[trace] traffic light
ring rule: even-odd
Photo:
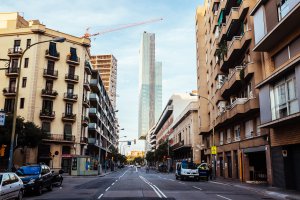
[[[136,139],[134,139],[134,144],[136,144]]]
[[[5,155],[5,151],[6,145],[2,145],[0,149],[0,157],[3,157]]]

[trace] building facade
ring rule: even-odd
[[[158,120],[159,114],[157,114],[161,112],[162,92],[162,66],[161,62],[155,62],[155,34],[151,33],[143,32],[140,48],[139,73],[139,110],[138,133],[140,139],[145,139],[148,131],[156,122]]]
[[[31,121],[42,128],[47,133],[47,137],[43,140],[43,144],[39,147],[38,154],[29,156],[32,162],[44,162],[54,168],[63,168],[69,172],[71,163],[70,159],[71,155],[80,155],[84,150],[85,143],[81,141],[81,137],[86,137],[87,133],[87,109],[88,105],[84,101],[84,96],[88,94],[88,90],[83,87],[85,81],[89,80],[91,69],[89,62],[90,56],[87,50],[90,45],[90,41],[49,29],[37,20],[27,21],[17,13],[0,13],[1,26],[0,27],[0,42],[2,46],[0,50],[1,59],[9,59],[10,63],[7,70],[1,72],[0,84],[3,88],[0,100],[1,107],[8,114],[13,114],[13,110],[16,93],[16,85],[18,80],[20,83],[17,115],[22,117],[27,121]],[[19,65],[22,54],[29,45],[39,42],[53,39],[56,37],[65,37],[66,41],[62,43],[49,42],[36,45],[30,48],[23,57],[21,75]],[[20,165],[24,163],[14,163]]]
[[[196,16],[197,79],[198,83],[199,105],[199,134],[203,135],[203,140],[201,152],[201,159],[213,164],[217,176],[227,178],[238,179],[242,181],[255,181],[272,183],[269,138],[269,130],[260,128],[261,123],[259,105],[259,91],[255,86],[262,81],[261,57],[259,53],[252,51],[255,45],[254,40],[254,35],[253,18],[250,14],[250,10],[254,8],[256,1],[250,0],[236,0],[232,1],[228,0],[219,1],[215,0],[206,0],[204,7],[198,8]],[[212,156],[211,147],[217,146],[217,154]]]
[[[300,0],[294,0],[287,1],[281,0],[277,1],[271,0],[266,1],[258,1],[256,5],[250,12],[254,19],[254,23],[255,45],[253,50],[261,55],[262,59],[262,81],[255,86],[259,89],[259,95],[261,111],[260,114],[261,123],[260,128],[266,128],[270,129],[270,138],[273,181],[274,186],[283,188],[300,190],[300,175],[299,171],[300,147],[300,126],[298,125],[300,114],[299,110],[300,104],[299,96],[300,92],[300,26],[297,22],[300,18]]]
[[[109,97],[108,92],[106,92],[104,83],[102,82],[101,75],[98,70],[93,70],[90,82],[91,93],[89,95],[90,105],[89,112],[89,116],[90,120],[88,126],[88,147],[86,155],[91,156],[93,165],[96,169],[99,162],[103,166],[111,160],[111,148],[117,149],[117,142],[119,137],[117,128],[116,123],[116,118],[114,109]]]
[[[107,91],[114,109],[116,109],[116,100],[117,74],[117,59],[111,54],[107,55],[95,55],[91,57],[91,61],[93,65],[93,69],[94,69],[100,72],[101,78],[106,90]]]

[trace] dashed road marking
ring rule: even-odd
[[[194,186],[192,187],[199,190],[203,190],[201,188]]]
[[[107,191],[111,188],[109,186],[105,191]]]
[[[232,199],[225,197],[221,195],[217,195],[217,196],[228,200],[232,200]]]
[[[102,194],[100,195],[99,195],[98,199],[99,199],[104,195]]]
[[[114,183],[113,181],[112,185],[116,184]]]
[[[208,181],[211,183],[223,185],[229,186],[229,184],[222,183],[213,181]]]

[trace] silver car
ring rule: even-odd
[[[7,172],[3,173],[0,173],[0,200],[12,199],[21,200],[23,197],[23,183],[21,179],[14,173],[9,172],[5,173]]]

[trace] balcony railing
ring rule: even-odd
[[[75,65],[79,65],[80,61],[80,59],[77,55],[75,56],[67,55],[67,63],[74,64]]]
[[[19,68],[15,67],[9,67],[11,68],[7,68],[6,71],[6,75],[9,76],[17,76],[19,72]]]
[[[8,55],[11,56],[21,56],[21,55],[23,51],[21,47],[17,46],[16,47],[10,48],[8,50]]]
[[[89,118],[86,116],[82,116],[82,123],[85,127],[88,126],[89,122]]]
[[[84,81],[84,85],[83,85],[86,90],[90,91],[91,90],[90,87],[90,83],[86,78]]]
[[[8,87],[3,89],[3,94],[6,95],[15,95],[16,93],[16,87]]]
[[[88,98],[86,97],[88,96],[83,96],[83,105],[86,107],[90,107],[90,103]]]
[[[47,97],[51,97],[55,98],[58,94],[56,90],[54,90],[42,89],[42,96]]]
[[[77,94],[69,93],[64,93],[64,99],[67,100],[73,101],[77,101],[78,95]]]
[[[86,137],[80,137],[80,143],[85,144],[89,143],[88,142],[88,138]]]
[[[44,69],[43,76],[49,78],[53,78],[57,79],[58,77],[58,70],[56,70]]]
[[[62,115],[62,119],[65,121],[75,121],[76,119],[76,114],[70,113],[63,113]]]
[[[48,140],[62,142],[74,142],[75,140],[75,136],[66,134],[63,135],[59,134],[46,134],[45,138],[44,139],[44,140]]]
[[[45,109],[41,110],[40,111],[40,117],[42,118],[46,118],[51,119],[55,118],[55,112],[54,111],[50,111]]]
[[[65,78],[66,81],[77,82],[79,81],[79,76],[77,75],[71,74],[67,74],[66,73]]]
[[[53,60],[58,60],[60,57],[60,53],[58,52],[50,52],[48,48],[45,52],[45,54],[46,58],[55,59]]]

